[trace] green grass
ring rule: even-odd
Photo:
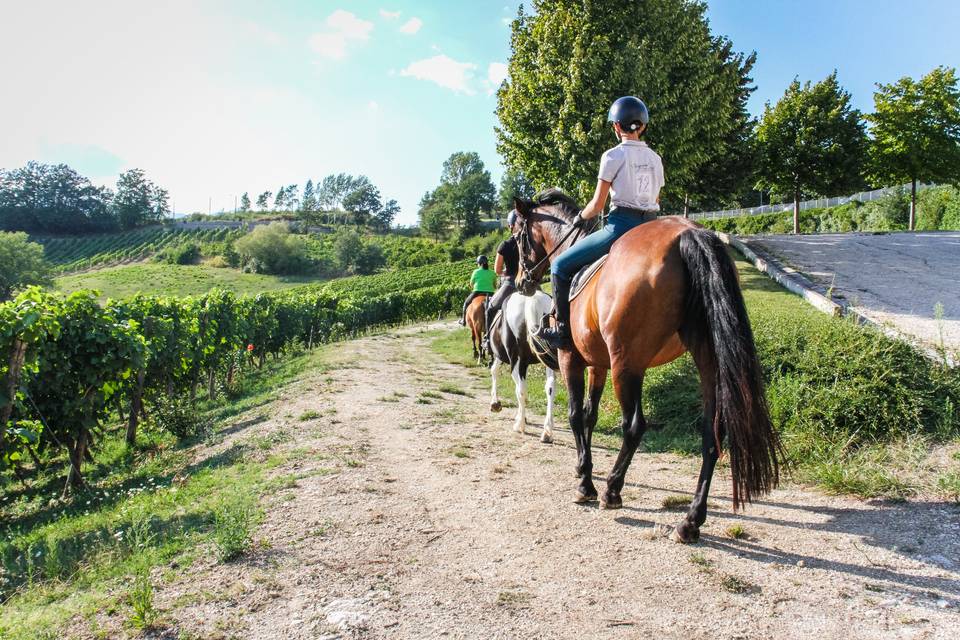
[[[159,578],[148,569],[176,564],[181,572],[199,556],[213,554],[226,562],[250,549],[254,528],[260,517],[258,498],[290,486],[293,479],[272,470],[300,453],[294,450],[266,450],[291,439],[282,433],[239,441],[204,459],[206,444],[182,443],[144,423],[135,449],[126,448],[121,429],[106,432],[93,462],[84,469],[88,487],[65,500],[58,498],[63,479],[63,460],[53,460],[24,485],[7,473],[0,477],[3,489],[0,499],[0,638],[15,640],[52,636],[73,618],[89,618],[102,611],[120,611],[133,627],[146,628],[163,618],[152,599]],[[307,371],[321,371],[333,362],[332,352],[320,349],[266,365],[252,373],[247,395],[216,403],[201,403],[199,410],[221,428],[232,425],[227,420],[244,410],[252,413],[238,424],[249,426],[264,418],[255,409],[275,399],[279,389]]]
[[[93,271],[55,278],[55,289],[65,293],[86,289],[93,289],[101,292],[101,298],[127,298],[139,293],[172,296],[201,295],[214,288],[229,290],[239,294],[250,294],[291,288],[321,281],[319,278],[302,276],[278,276],[244,273],[236,269],[211,267],[204,265],[173,265],[162,263],[142,263],[109,267]]]
[[[886,337],[882,333],[822,314],[760,274],[749,263],[735,256],[766,384],[771,417],[784,442],[787,455],[785,470],[801,481],[813,483],[838,493],[899,498],[930,491],[951,499],[956,495],[956,467],[928,473],[916,472],[932,447],[960,440],[960,370],[936,365],[905,343]],[[646,372],[644,387],[644,413],[653,428],[645,434],[642,447],[645,451],[700,455],[699,423],[701,410],[698,375],[689,354],[672,363]],[[478,387],[487,388],[487,373],[473,363],[467,330],[447,331],[434,331],[431,346],[447,361],[471,368],[477,373]],[[609,378],[600,405],[597,444],[619,446],[620,410]],[[542,413],[546,409],[543,367],[532,367],[528,375],[528,401],[532,410]],[[503,366],[498,382],[502,400],[512,400],[515,388]],[[557,417],[562,420],[567,402],[564,384],[557,389]]]

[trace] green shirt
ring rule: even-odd
[[[474,291],[493,293],[496,291],[496,275],[493,270],[478,268],[473,271],[471,277],[471,281]]]

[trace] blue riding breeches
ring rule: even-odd
[[[628,213],[616,208],[610,211],[606,225],[600,230],[585,237],[554,259],[551,265],[551,274],[566,282],[570,282],[579,269],[597,260],[609,251],[614,241],[636,226],[655,219],[655,212],[635,213]]]

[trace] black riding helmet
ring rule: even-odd
[[[625,131],[634,132],[649,122],[649,115],[647,107],[643,101],[633,96],[624,96],[617,99],[610,108],[608,115],[608,122],[620,124],[621,128]]]
[[[478,266],[485,267],[489,264],[487,256],[483,255],[479,255],[476,259],[476,262]]]
[[[508,213],[507,218],[507,223],[509,227],[512,227],[515,223],[517,219],[517,213],[515,208]]]

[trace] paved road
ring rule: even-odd
[[[900,331],[918,338],[929,346],[940,345],[941,337],[948,349],[960,351],[960,232],[932,232],[928,233],[852,234],[833,234],[793,236],[758,236],[741,238],[753,248],[758,248],[781,263],[803,273],[822,294],[832,287],[832,295],[839,302],[845,302],[870,319],[893,326]],[[935,307],[942,304],[942,322],[935,319]]]

